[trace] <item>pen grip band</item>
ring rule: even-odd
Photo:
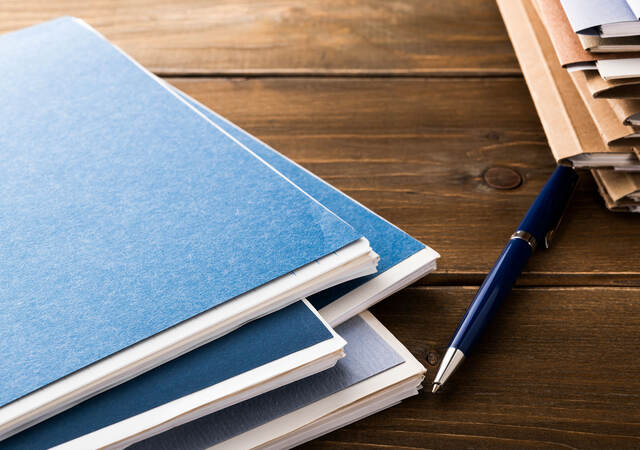
[[[523,240],[528,243],[532,250],[533,251],[534,251],[537,245],[537,243],[535,237],[526,231],[520,230],[518,230],[514,233],[513,233],[510,239],[512,240],[515,239],[519,239]]]

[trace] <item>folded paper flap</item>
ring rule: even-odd
[[[592,49],[597,47],[602,44],[602,40],[599,36],[593,35],[589,35],[579,34],[578,37],[583,49],[588,52],[592,51]],[[595,58],[595,55],[592,56]]]
[[[606,101],[615,113],[618,120],[623,123],[629,125],[629,120],[634,116],[640,113],[640,100],[636,99],[601,99],[602,102]]]
[[[598,169],[598,175],[600,180],[611,198],[615,202],[617,202],[632,194],[636,193],[640,191],[640,173],[629,173],[617,171],[609,169]]]
[[[557,160],[562,160],[582,153],[581,145],[563,102],[563,99],[551,73],[553,65],[559,66],[556,60],[552,65],[539,63],[545,60],[544,52],[536,38],[533,25],[528,18],[523,1],[498,0],[498,5],[503,16],[506,26],[532,97],[548,139],[551,150]],[[585,110],[586,119],[591,120]]]
[[[593,169],[591,172],[596,182],[597,188],[603,199],[608,210],[615,212],[640,212],[640,208],[637,202],[625,199],[614,201],[610,195],[600,175],[601,169]]]
[[[594,98],[640,98],[640,80],[632,79],[604,80],[597,71],[585,71],[584,73],[589,91]]]
[[[585,153],[601,153],[610,151],[596,127],[592,116],[578,92],[570,74],[564,69],[559,64],[547,31],[537,11],[533,6],[532,0],[521,0],[525,6],[526,13],[535,33],[535,37],[543,52],[543,58],[553,77],[550,82],[560,94],[571,128],[571,133],[577,135],[577,141],[571,140],[572,148],[566,154],[565,158]],[[565,145],[567,131],[563,130],[553,142],[549,138],[552,149]],[[553,129],[559,128],[559,124],[552,120],[548,120],[548,128]],[[549,91],[549,86],[540,86],[544,102],[544,93]],[[561,159],[556,157],[557,161]]]
[[[609,53],[593,54],[584,49],[579,37],[573,32],[572,28],[559,0],[534,0],[541,19],[545,25],[554,48],[559,60],[563,67],[572,64],[589,62],[606,59],[619,59],[624,58],[639,57],[640,52],[618,53]]]
[[[597,28],[602,25],[631,21],[636,21],[638,18],[630,7],[626,0],[609,0],[605,1],[597,0],[562,0],[561,4],[574,32],[585,32],[590,34],[598,31]]]
[[[625,53],[620,57],[628,57],[633,53],[633,49],[640,45],[640,36],[635,36],[612,38],[603,38],[597,35],[591,35],[579,34],[577,35],[582,46],[587,52],[597,52],[597,60],[602,56],[606,56],[605,50],[614,47],[618,48],[617,52]]]
[[[553,86],[559,93],[562,101],[562,105],[569,120],[568,124],[561,128],[558,123],[550,117],[548,121],[548,127],[544,129],[558,130],[554,139],[549,139],[552,149],[571,145],[570,149],[564,152],[563,158],[567,158],[581,154],[600,153],[613,151],[605,143],[594,122],[593,118],[579,94],[569,73],[559,65],[552,45],[544,26],[530,0],[523,1],[528,19],[532,25],[535,34],[535,38],[543,51],[543,58],[553,77],[548,82],[549,86],[540,85],[541,97],[545,102],[545,94]],[[568,140],[566,126],[570,126],[570,133],[576,136],[578,140]],[[557,160],[561,160],[562,153],[558,152]]]
[[[627,5],[630,7],[634,14],[636,18],[640,18],[640,0],[626,0]]]
[[[573,31],[569,22],[563,10],[559,0],[534,0],[541,19],[545,26],[549,34],[550,39],[560,62],[564,66],[571,64],[588,62],[597,60],[596,56],[584,50],[579,40]]]
[[[604,80],[597,71],[585,71],[584,73],[589,91],[594,98],[640,98],[640,79],[628,79]]]
[[[609,194],[600,176],[600,169],[592,169],[591,172],[596,182],[597,187],[599,192],[605,203],[605,206],[610,210],[615,210],[616,204]]]
[[[589,91],[586,81],[585,76],[583,72],[570,72],[569,74],[574,83],[576,88],[604,141],[608,144],[621,143],[620,140],[635,133],[633,127],[624,124],[624,119],[619,118],[609,102],[593,98]]]
[[[576,157],[583,155],[608,153],[625,154],[632,152],[631,147],[619,146],[613,149],[606,145],[582,99],[578,93],[571,77],[560,65],[556,57],[555,52],[531,0],[518,0],[514,1],[500,0],[498,3],[537,110],[546,133],[554,157],[561,164],[572,163]]]

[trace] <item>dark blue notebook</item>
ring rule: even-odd
[[[75,406],[0,443],[0,449],[43,449],[55,446],[210,386],[333,337],[332,334],[315,314],[302,302],[298,302],[277,312],[252,322],[216,340],[159,367]]]
[[[334,252],[358,240],[362,235],[208,122],[116,48],[82,22],[72,18],[62,18],[0,37],[0,59],[2,63],[0,121],[5,125],[0,132],[0,256],[0,392],[0,407],[90,364]]]
[[[380,257],[376,274],[358,278],[325,290],[309,297],[312,304],[319,310],[335,301],[356,288],[382,275],[388,270],[421,251],[426,250],[428,257],[435,261],[439,256],[436,252],[315,175],[284,156],[269,146],[179,90],[172,88],[181,95],[208,118],[277,170],[342,218],[368,239],[372,247]]]
[[[293,412],[403,363],[404,359],[378,334],[360,317],[355,317],[336,327],[336,331],[349,342],[345,348],[347,356],[341,360],[332,368],[307,378],[184,424],[133,445],[129,448],[139,450],[143,449],[156,450],[172,449],[191,450],[208,448]]]

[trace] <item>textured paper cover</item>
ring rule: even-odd
[[[44,449],[63,443],[213,385],[318,343],[332,338],[332,334],[315,314],[305,303],[300,301],[281,310],[254,321],[216,340],[69,409],[0,443],[0,447],[15,449]]]
[[[202,418],[175,428],[132,446],[132,450],[150,449],[159,450],[178,449],[182,450],[208,448],[264,424],[311,404],[378,374],[404,362],[402,357],[360,317],[354,317],[335,329],[348,343],[345,349],[346,357],[340,360],[334,368],[328,370]]]
[[[0,406],[103,358],[333,252],[362,237],[354,229],[223,133],[97,34],[74,18],[62,18],[0,37],[0,58],[2,62],[0,123],[6,124],[0,133],[0,256],[0,380]]]
[[[418,252],[426,248],[426,246],[318,177],[301,167],[261,141],[184,94],[180,93],[200,111],[285,176],[347,222],[357,231],[363,234],[380,257],[377,273],[343,283],[308,297],[309,301],[319,310],[357,287],[374,278]]]

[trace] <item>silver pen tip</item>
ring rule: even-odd
[[[436,394],[435,393],[437,392],[441,385],[439,384],[433,384],[432,390],[432,393]]]
[[[434,387],[432,392],[436,392],[440,386],[446,383],[447,381],[464,359],[464,353],[460,350],[453,347],[449,347],[442,360],[437,373],[433,381]]]

